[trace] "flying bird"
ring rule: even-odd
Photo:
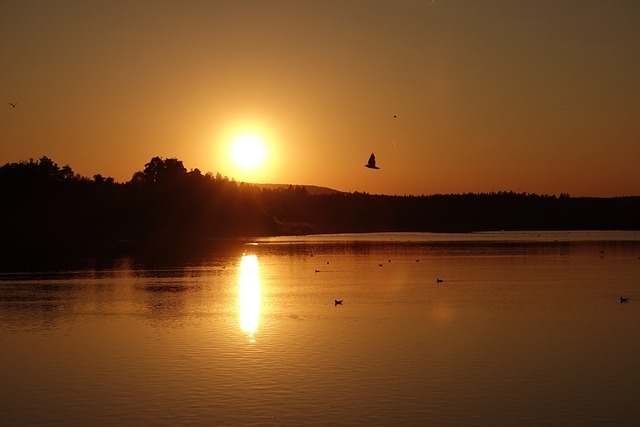
[[[334,306],[341,305],[342,305],[343,300],[334,300]]]
[[[16,103],[9,102],[9,106],[10,104],[14,109],[16,107]]]
[[[625,303],[629,301],[629,298],[627,297],[621,296],[620,298],[620,302],[623,303]]]
[[[372,153],[368,161],[368,163],[364,166],[371,169],[380,169],[380,168],[376,166],[376,161],[374,153]]]

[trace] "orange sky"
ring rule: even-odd
[[[547,0],[533,1],[491,0],[258,0],[254,1],[82,0],[0,0],[0,100],[0,164],[47,156],[87,177],[97,173],[126,182],[154,156],[177,157],[189,168],[218,172],[240,181],[321,185],[345,191],[364,191],[375,194],[417,194],[510,191],[587,196],[640,195],[640,1]],[[268,147],[264,168],[248,174],[235,167],[228,155],[230,141],[241,132],[257,134]],[[380,171],[363,168],[371,152],[375,151]]]

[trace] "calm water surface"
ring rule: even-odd
[[[336,235],[262,239],[190,257],[143,260],[128,256],[35,268],[6,268],[0,272],[0,425],[364,425],[636,425],[640,415],[640,232],[525,233]],[[631,299],[620,304],[621,294]]]

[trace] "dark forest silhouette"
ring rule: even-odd
[[[78,175],[68,166],[60,167],[48,157],[8,164],[0,167],[0,197],[2,201],[0,237],[4,245],[69,242],[73,243],[136,242],[150,247],[167,242],[184,242],[231,237],[321,233],[409,231],[458,232],[504,230],[640,230],[640,197],[597,198],[541,195],[509,192],[492,193],[407,196],[374,195],[363,193],[310,194],[304,186],[291,185],[284,188],[262,188],[257,185],[239,183],[220,174],[203,174],[197,169],[188,171],[179,159],[154,157],[127,182],[121,183],[97,173],[92,179]]]

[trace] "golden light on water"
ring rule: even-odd
[[[432,309],[430,314],[432,319],[438,324],[442,325],[447,324],[453,321],[456,316],[455,310],[451,305],[439,303],[435,305]]]
[[[241,330],[248,334],[249,342],[255,342],[255,336],[258,326],[260,311],[260,284],[258,272],[258,263],[256,255],[243,255],[240,267],[239,292],[239,303]]]

